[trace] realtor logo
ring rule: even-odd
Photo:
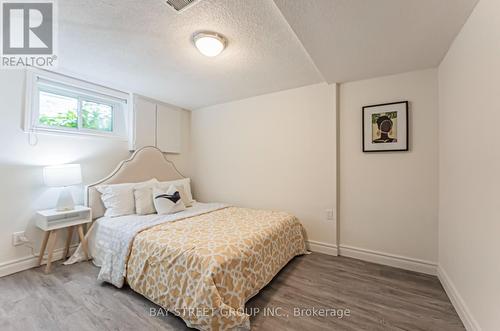
[[[54,9],[54,2],[50,0],[43,1],[37,0],[32,0],[29,2],[23,2],[15,0],[5,0],[1,2],[2,12],[2,31],[1,36],[2,56],[1,67],[23,67],[27,66],[48,67],[53,67],[57,57],[54,54],[54,26],[55,20]]]

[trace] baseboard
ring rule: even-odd
[[[451,280],[443,268],[439,265],[437,268],[437,273],[438,277],[450,300],[462,321],[467,331],[482,331],[478,323],[474,318],[471,313],[464,300]]]
[[[329,255],[338,256],[338,249],[336,245],[316,241],[308,240],[307,242],[307,246],[308,250]]]
[[[32,256],[22,258],[2,263],[0,263],[0,277],[6,276],[15,273],[26,270],[32,268],[37,267],[37,263],[38,257]],[[338,250],[336,245],[320,242],[309,240],[307,244],[309,250],[315,252],[336,256],[338,255]],[[53,251],[53,261],[56,261],[62,259],[64,248],[60,248]],[[71,252],[78,246],[76,245],[72,245],[70,251]],[[45,255],[42,264],[46,263],[47,255]]]
[[[29,256],[13,260],[1,263],[0,264],[0,277],[2,277],[22,271],[30,269],[38,266],[38,256]],[[64,248],[54,249],[52,261],[56,261],[62,259],[64,252]],[[47,262],[47,254],[45,254],[41,264],[44,264]],[[77,246],[76,244],[70,247],[70,253],[72,253]]]
[[[437,275],[437,264],[433,262],[422,260],[386,253],[365,249],[343,245],[339,245],[339,255],[358,259],[370,262],[391,266],[407,270],[419,272],[432,275]]]

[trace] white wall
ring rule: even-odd
[[[31,146],[28,142],[28,135],[22,131],[24,100],[25,72],[21,70],[1,70],[0,75],[0,111],[1,117],[0,130],[0,274],[14,262],[33,256],[29,248],[12,246],[11,237],[13,232],[24,231],[33,242],[36,254],[38,253],[42,232],[35,227],[34,220],[35,210],[54,207],[58,194],[58,189],[45,187],[43,183],[42,170],[45,165],[65,163],[80,163],[82,167],[83,183],[89,184],[109,174],[121,160],[129,156],[127,142],[113,139],[86,137],[74,137],[39,134],[37,146]],[[174,160],[182,172],[189,174],[187,157],[188,153],[168,157]],[[76,201],[82,203],[83,199],[83,185],[73,190]],[[183,151],[189,150],[189,131],[184,131]],[[183,125],[188,128],[191,115],[187,111],[183,118]],[[66,235],[61,232],[58,247],[62,247]]]
[[[437,70],[431,69],[372,79],[340,84],[340,107],[339,162],[340,166],[340,236],[341,254],[363,258],[407,268],[413,268],[425,272],[435,272],[435,264],[437,260],[437,237],[438,223],[437,219],[438,159],[437,127],[438,109]],[[409,100],[410,106],[409,115],[410,143],[410,152],[362,153],[362,106],[399,101]],[[403,259],[391,259],[394,255]]]
[[[480,330],[491,331],[500,330],[500,205],[499,201],[500,179],[500,30],[500,2],[496,0],[481,0],[458,36],[439,68],[439,96],[440,100],[439,135],[440,144],[439,227],[439,259],[441,278],[469,330]]]
[[[336,207],[336,106],[335,85],[318,84],[209,107],[192,112],[192,131],[194,191],[198,199],[204,201],[222,201],[241,206],[288,211],[296,215],[304,224],[310,240],[323,243],[323,248],[336,245],[336,222],[325,220],[325,209]]]

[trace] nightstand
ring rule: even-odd
[[[59,211],[53,209],[38,211],[36,223],[37,227],[45,232],[40,251],[38,261],[38,265],[41,265],[45,251],[48,243],[48,257],[45,272],[49,273],[51,268],[53,253],[57,239],[57,231],[61,229],[67,229],[67,236],[63,258],[63,259],[67,258],[75,226],[76,227],[86,257],[88,260],[88,248],[83,229],[83,225],[92,222],[92,213],[90,208],[83,206],[75,206],[75,209],[66,211]]]

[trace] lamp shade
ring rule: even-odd
[[[43,168],[44,181],[47,186],[54,187],[62,187],[76,185],[82,183],[81,172],[81,168],[79,164],[64,164],[66,165],[50,166]]]

